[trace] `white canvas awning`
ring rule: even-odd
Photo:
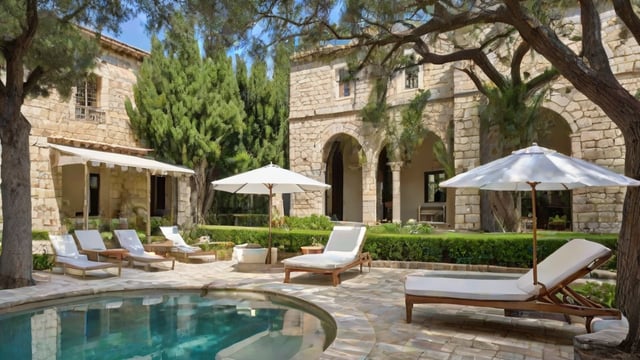
[[[109,167],[119,166],[123,170],[131,169],[144,170],[149,170],[152,175],[168,175],[173,176],[194,174],[193,170],[183,167],[169,164],[146,158],[135,156],[94,150],[55,144],[49,144],[51,148],[59,151],[59,157],[56,163],[59,166],[75,164],[90,164],[96,166],[102,163]]]

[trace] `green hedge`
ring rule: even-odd
[[[48,231],[44,230],[32,230],[32,240],[49,240],[49,235]]]
[[[387,260],[492,265],[514,267],[532,267],[532,233],[519,234],[507,233],[457,233],[451,232],[419,235],[407,234],[385,234],[368,232],[363,251],[369,252],[375,260]],[[268,228],[217,226],[203,226],[196,229],[189,235],[193,237],[208,235],[212,241],[228,241],[236,244],[245,243],[256,243],[266,246],[268,239]],[[572,238],[586,238],[600,243],[615,251],[617,246],[617,234],[605,234],[597,235],[578,233],[540,231],[538,238],[538,256],[539,262]],[[272,244],[288,252],[296,252],[304,245],[309,245],[315,242],[326,244],[331,231],[325,230],[286,230],[274,228],[272,232]]]
[[[193,239],[202,236],[209,236],[211,241],[220,242],[231,242],[236,244],[249,243],[255,243],[266,247],[268,243],[268,228],[243,227],[223,226],[201,226],[196,229],[192,230],[188,237]],[[330,230],[287,230],[276,228],[272,230],[272,246],[279,247],[287,252],[298,252],[301,246],[310,245],[315,242],[326,244],[330,233]]]

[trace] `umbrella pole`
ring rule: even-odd
[[[533,245],[533,249],[532,253],[533,261],[533,284],[536,285],[538,284],[537,273],[537,227],[536,204],[536,188],[537,182],[527,182],[531,186],[532,206],[532,223]]]
[[[267,253],[265,261],[265,264],[270,264],[271,262],[271,250],[272,240],[271,236],[272,226],[272,193],[273,185],[268,185],[269,191],[269,207],[268,211],[269,217],[268,222],[269,220],[269,229],[268,242]]]

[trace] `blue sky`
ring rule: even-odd
[[[147,34],[144,28],[146,19],[143,15],[139,15],[139,16],[121,25],[121,33],[117,36],[106,31],[105,35],[116,39],[127,44],[145,51],[149,52],[151,47],[151,36]]]
[[[138,14],[138,16],[121,25],[121,29],[120,34],[116,35],[109,32],[104,32],[105,35],[116,39],[122,42],[145,51],[150,52],[151,48],[151,35],[147,33],[145,29],[146,17],[144,14]],[[332,12],[331,17],[333,21],[337,20],[340,14],[340,7],[336,6]]]

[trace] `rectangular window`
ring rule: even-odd
[[[405,89],[417,89],[419,86],[419,66],[415,65],[405,69]]]
[[[431,172],[424,172],[424,203],[442,202],[446,202],[446,191],[440,188],[439,185],[440,182],[445,180],[446,178],[444,171],[435,171]]]
[[[348,70],[346,69],[340,69],[339,72],[339,77],[338,81],[339,85],[339,97],[349,97],[351,94],[351,83],[352,77]]]
[[[105,113],[99,109],[98,97],[99,83],[98,77],[92,74],[77,83],[76,87],[75,104],[75,116],[76,120],[84,120],[100,122],[104,122]]]

